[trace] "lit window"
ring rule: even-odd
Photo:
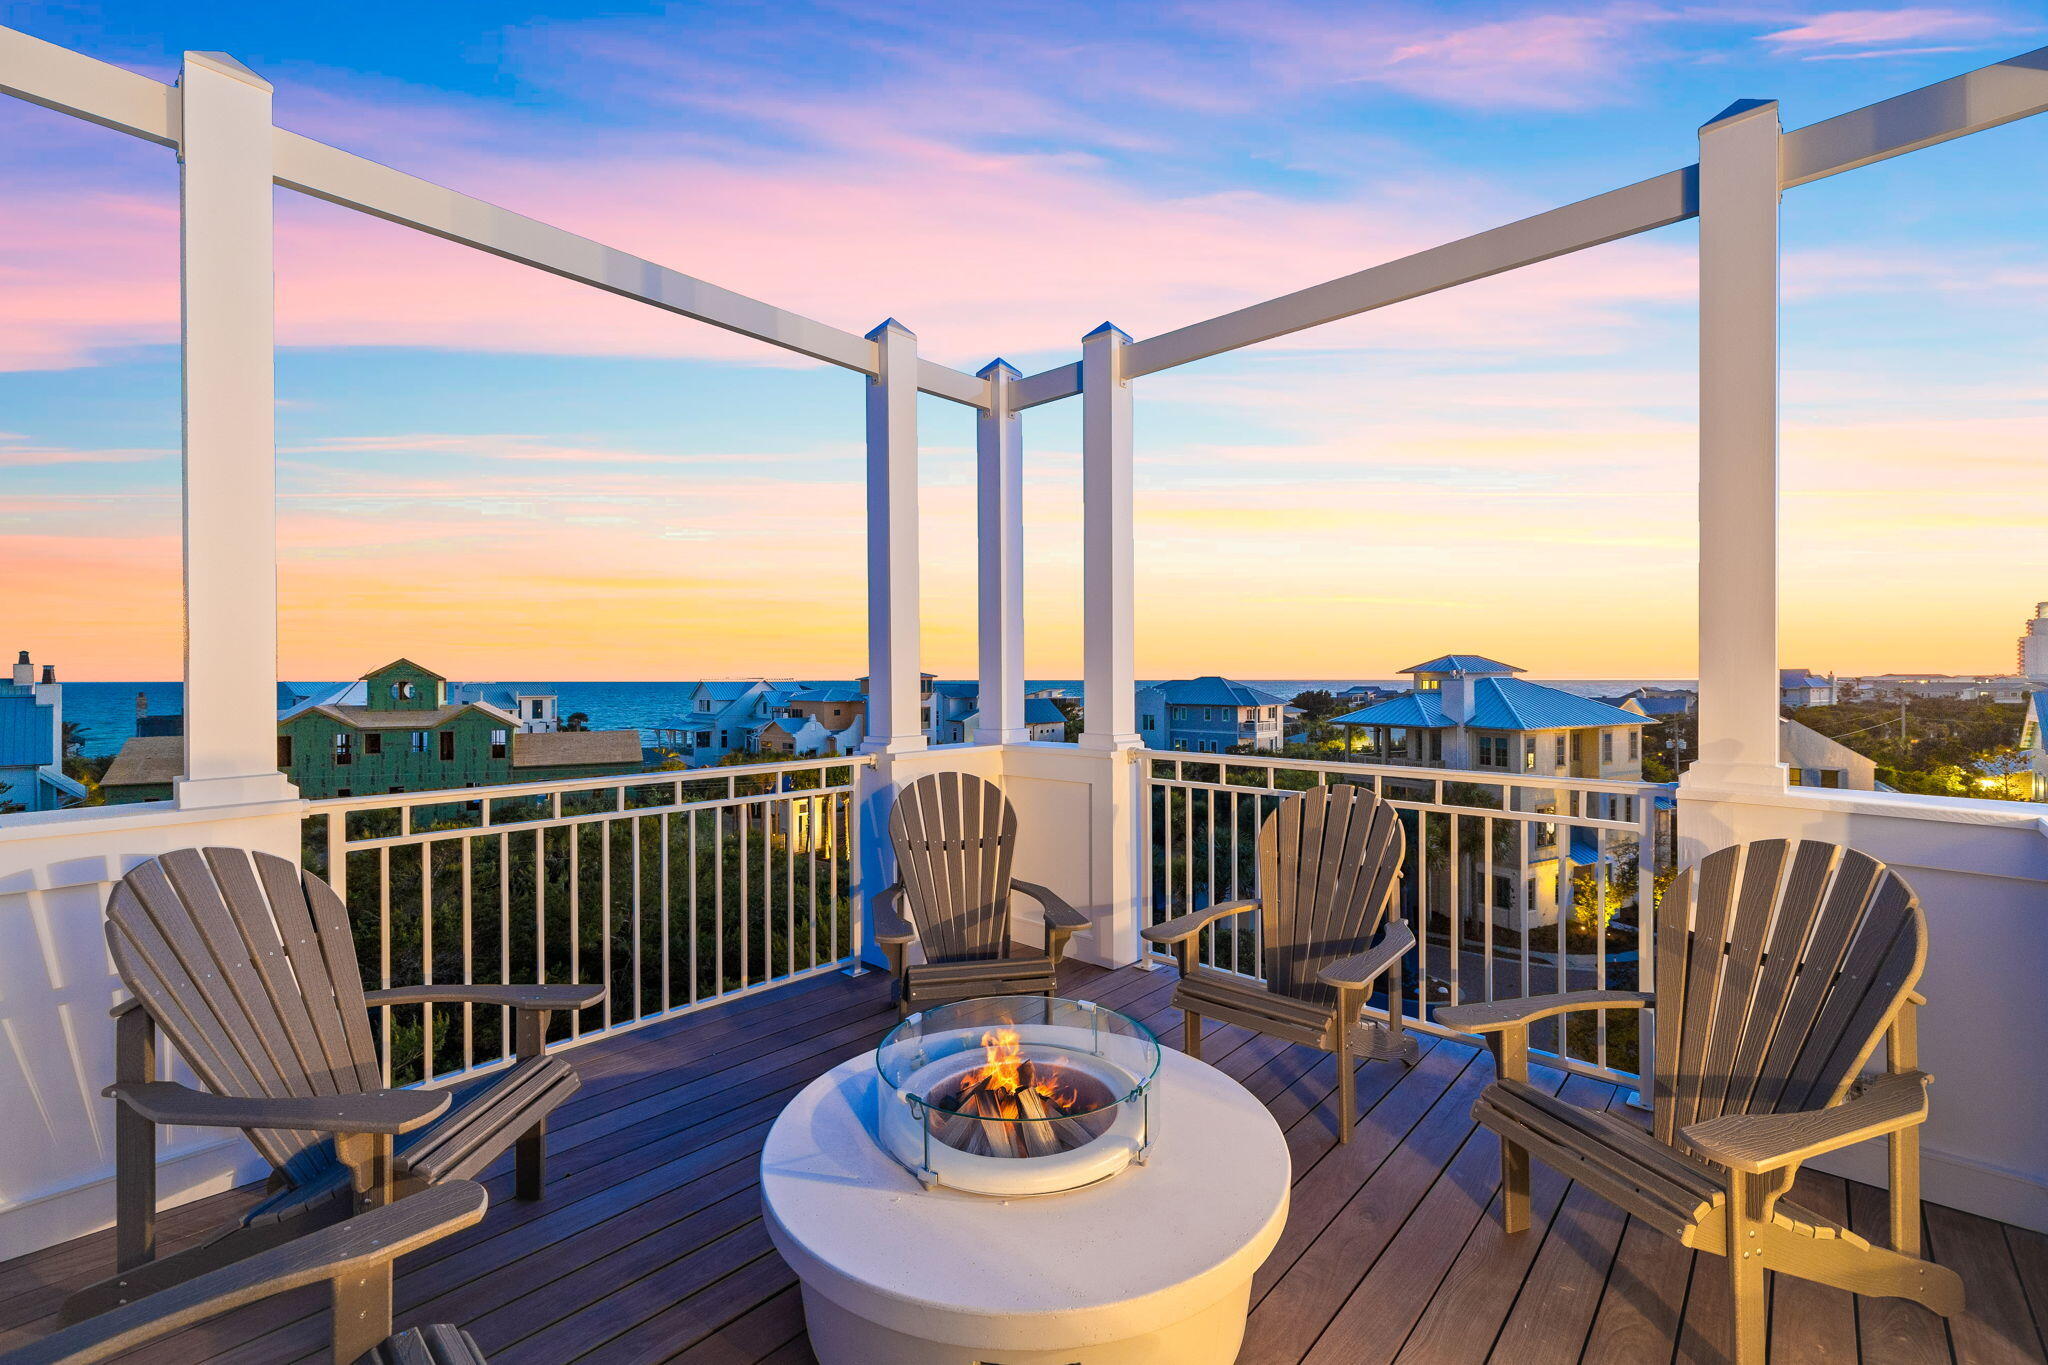
[[[410,732],[410,748],[412,753],[422,755],[429,752],[431,732],[423,730],[415,730]]]

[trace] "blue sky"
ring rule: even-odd
[[[0,22],[168,80],[184,47],[228,51],[275,82],[279,123],[857,332],[895,314],[936,358],[972,370],[1000,352],[1028,370],[1060,361],[1104,317],[1141,337],[1692,161],[1697,126],[1735,98],[1778,97],[1791,128],[2048,42],[2040,7],[1017,5],[963,19],[955,6],[389,7],[0,5]],[[709,672],[857,673],[863,617],[856,379],[280,191],[278,291],[285,674],[336,677],[405,652],[457,674],[683,677]],[[1694,238],[1683,225],[1140,383],[1140,672],[1373,677],[1428,653],[1477,649],[1557,677],[1692,673]],[[2045,127],[2018,125],[1788,193],[1785,218],[1786,661],[1829,670],[2007,668],[2019,620],[2048,584],[2048,540],[2026,499],[2048,439]],[[0,571],[24,586],[26,643],[81,677],[164,676],[176,671],[176,169],[168,153],[25,106],[0,107],[0,314]],[[1031,673],[1059,677],[1079,666],[1077,415],[1068,403],[1028,415]],[[927,667],[972,668],[970,426],[965,409],[926,403]]]

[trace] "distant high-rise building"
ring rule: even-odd
[[[2028,621],[2018,646],[2018,673],[2034,682],[2048,683],[2048,601],[2037,603],[2034,617]]]

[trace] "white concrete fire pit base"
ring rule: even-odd
[[[1008,1199],[923,1187],[878,1146],[869,1128],[878,1076],[871,1052],[852,1058],[814,1081],[780,1114],[763,1147],[761,1181],[766,1224],[775,1245],[801,1278],[811,1346],[822,1365],[1229,1365],[1241,1346],[1252,1275],[1277,1242],[1287,1214],[1291,1169],[1283,1135],[1263,1105],[1228,1076],[1179,1052],[1165,1051],[1153,1098],[1156,1133],[1148,1160],[1098,1184],[1060,1194]]]

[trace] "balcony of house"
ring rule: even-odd
[[[1243,1362],[1762,1360],[2041,1361],[2048,1305],[2048,1093],[2036,1082],[2048,1043],[2048,823],[2030,806],[1792,786],[1778,757],[1777,204],[1796,187],[2048,109],[2048,59],[2039,52],[1788,133],[1770,103],[1743,102],[1701,128],[1699,164],[1143,341],[1105,323],[1079,339],[1079,358],[1026,377],[998,359],[971,375],[931,360],[893,319],[855,335],[273,127],[268,83],[220,54],[191,53],[175,88],[0,28],[0,90],[180,153],[184,231],[186,743],[167,801],[0,816],[0,1114],[0,1342],[50,1335],[74,1290],[170,1260],[313,1172],[347,1207],[338,1234],[428,1198],[393,1175],[400,1153],[353,1130],[282,1146],[272,1109],[200,1126],[190,1105],[251,1099],[233,1066],[310,1055],[310,1034],[244,1036],[158,986],[173,965],[211,1005],[288,1004],[316,973],[362,1033],[349,1096],[404,1115],[523,1076],[543,1078],[488,1112],[508,1123],[555,1105],[473,1169],[490,1206],[397,1266],[395,1320],[463,1326],[492,1361],[801,1361],[848,1324],[831,1298],[802,1297],[763,1191],[792,1172],[767,1146],[820,1076],[876,1076],[896,992],[1004,972],[1153,1050],[1120,1104],[1216,1097],[1263,1140],[1258,1170],[1187,1193],[1111,1236],[1062,1238],[1057,1219],[1161,1187],[1148,1110],[1129,1165],[1083,1190],[1010,1201],[930,1188],[903,1158],[836,1185],[825,1167],[882,1150],[865,1130],[808,1156],[812,1208],[858,1184],[876,1217],[944,1206],[1050,1222],[1029,1287],[1061,1289],[1038,1316],[1080,1312],[1215,1223],[1254,1184],[1274,1195],[1248,1284]],[[270,310],[272,187],[301,192],[848,371],[847,418],[866,429],[868,642],[859,751],[800,760],[306,801],[276,768],[275,405]],[[1700,759],[1673,789],[1617,776],[1633,731],[1612,716],[1550,724],[1504,665],[1455,655],[1420,668],[1432,705],[1362,723],[1372,763],[1228,753],[1231,716],[1198,748],[1145,748],[1136,689],[1133,411],[1147,375],[1695,217],[1701,229]],[[1081,407],[1083,715],[1078,743],[1034,742],[1024,684],[1023,415],[1070,398]],[[976,431],[977,708],[964,742],[935,745],[920,623],[919,397],[970,408]],[[308,1282],[149,1345],[152,1361],[312,1359],[336,1322]],[[264,855],[263,911],[239,920],[192,870],[192,849]],[[1550,1132],[1503,1146],[1499,1131],[1570,1111],[1577,1136],[1644,1155],[1621,1176]],[[1797,1264],[1888,1297],[1764,1273],[1739,1247],[1742,1232],[1807,1249]],[[1728,1120],[1766,1119],[1770,1150],[1692,1147],[1708,1089]],[[1096,1341],[915,1358],[1095,1365]],[[210,1094],[194,1058],[153,1041],[175,1024],[243,1090]],[[973,903],[992,939],[969,953],[929,911]],[[1767,1077],[1816,1101],[1744,1108],[1728,1092]],[[1300,823],[1337,808],[1370,813],[1319,847]],[[1563,992],[1583,1008],[1506,1026],[1495,1017]],[[310,1123],[313,1075],[262,1094]],[[671,726],[677,748],[732,747],[688,716]],[[1362,940],[1349,955],[1297,972],[1329,937]],[[853,1230],[896,1257],[924,1244]],[[1781,1028],[1798,1003],[1819,1043]],[[172,942],[173,908],[206,926]],[[1866,956],[1849,943],[1883,909]]]

